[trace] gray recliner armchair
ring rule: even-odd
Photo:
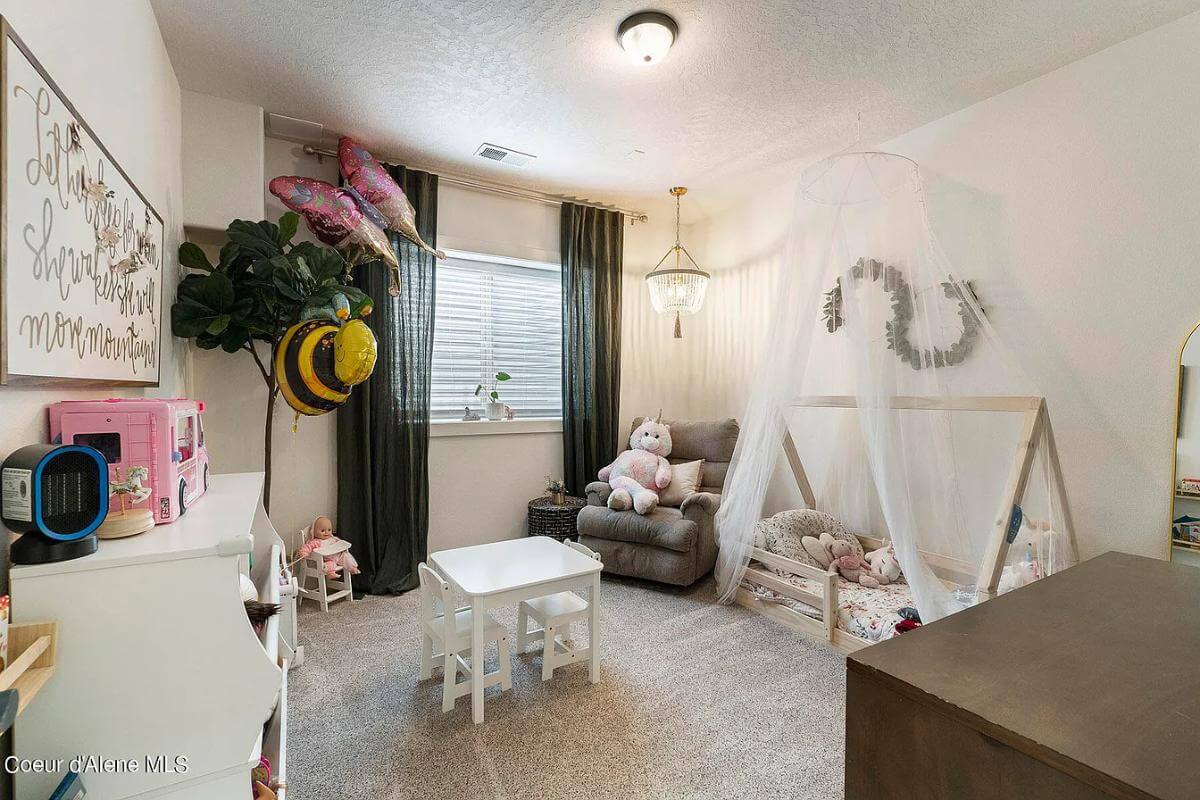
[[[581,510],[576,523],[580,542],[600,554],[606,572],[682,586],[690,585],[709,572],[715,564],[717,549],[713,519],[720,505],[722,489],[739,431],[736,419],[698,422],[665,421],[670,428],[673,447],[669,460],[673,464],[703,459],[702,487],[684,499],[679,508],[660,506],[643,517],[632,510],[616,511],[606,507],[611,488],[606,482],[594,481],[586,487],[588,506]],[[642,417],[633,420],[633,430],[642,423]]]

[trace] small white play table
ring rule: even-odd
[[[490,609],[518,604],[524,600],[568,590],[590,589],[588,626],[589,638],[590,680],[595,684],[599,679],[598,602],[602,563],[549,537],[533,536],[524,538],[440,551],[430,554],[428,560],[454,590],[469,600],[473,611],[472,650],[472,674],[482,675],[483,619]],[[472,695],[473,718],[476,725],[484,720],[483,680],[474,680]],[[506,653],[500,653],[502,659],[510,656]]]

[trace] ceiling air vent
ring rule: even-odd
[[[475,155],[493,161],[516,167],[523,166],[535,158],[535,156],[496,145],[484,143],[477,150]]]

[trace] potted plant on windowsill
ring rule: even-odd
[[[511,380],[511,376],[503,371],[497,371],[487,387],[482,383],[478,384],[474,393],[476,397],[484,395],[484,408],[487,419],[493,421],[503,420],[504,416],[504,404],[500,402],[497,384]]]

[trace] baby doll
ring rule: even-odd
[[[327,578],[334,578],[342,567],[352,576],[360,572],[356,561],[349,551],[349,544],[333,535],[332,521],[328,517],[318,516],[308,530],[310,538],[297,552],[295,558],[301,559],[316,551],[332,551],[336,545],[346,545],[345,549],[330,555],[323,555],[323,562]]]
[[[665,457],[671,453],[672,443],[668,426],[661,423],[661,411],[657,420],[646,418],[632,434],[629,441],[630,449],[621,453],[613,463],[601,469],[598,476],[601,481],[607,481],[612,490],[607,503],[608,507],[615,510],[625,510],[631,507],[640,515],[647,514],[657,506],[659,499],[657,492],[669,487],[672,477],[672,467]]]

